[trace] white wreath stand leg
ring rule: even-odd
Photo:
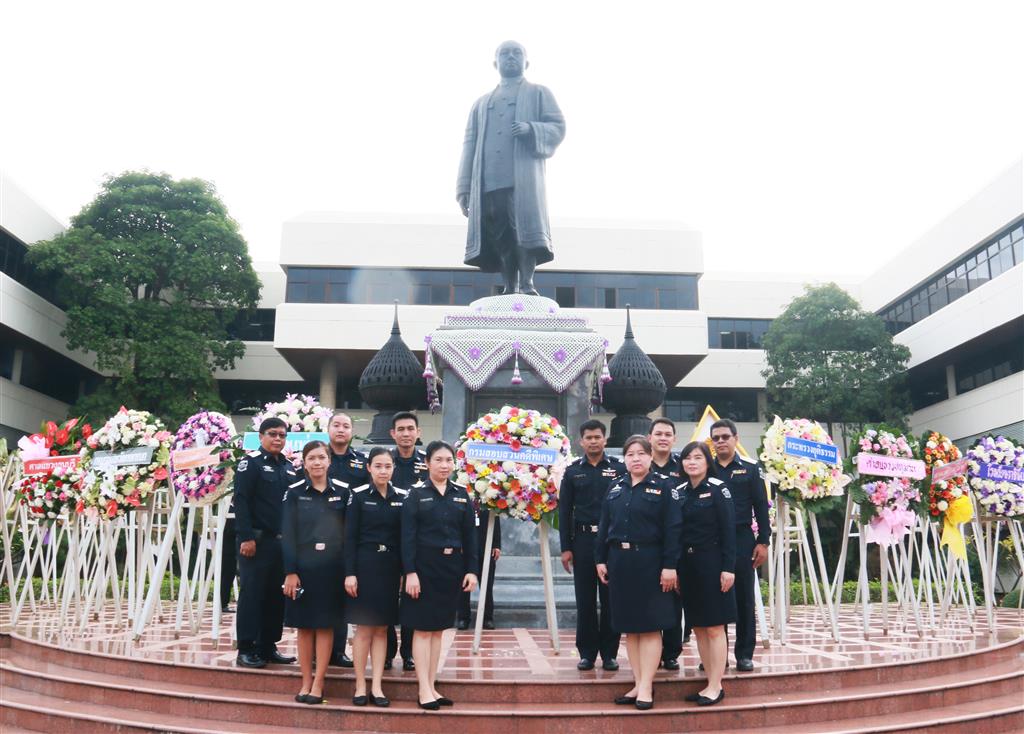
[[[137,642],[141,637],[145,627],[149,622],[159,599],[163,579],[173,548],[176,533],[169,530],[173,528],[180,528],[179,518],[184,504],[184,495],[180,493],[174,493],[174,500],[167,519],[167,527],[162,538],[153,571],[153,579],[143,605],[134,623],[133,638]],[[180,529],[176,534],[180,544]]]

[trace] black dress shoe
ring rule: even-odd
[[[280,654],[277,650],[274,650],[265,658],[268,663],[279,664],[294,664],[297,660],[297,658],[292,656],[285,656]]]
[[[674,659],[666,659],[662,661],[662,667],[667,670],[679,670],[680,666],[677,659],[673,658]]]
[[[483,624],[483,628],[489,630],[495,630],[495,625],[493,620],[484,620]]]
[[[339,667],[352,668],[353,666],[353,662],[349,656],[342,652],[343,653],[335,653],[331,659],[331,664]]]
[[[442,696],[435,700],[441,706],[447,706],[449,707],[454,705],[454,702],[450,699],[446,697]]]
[[[389,659],[385,661],[384,666],[383,666],[385,670],[391,670],[393,667],[393,661]]]
[[[591,659],[587,658],[581,658],[577,664],[577,669],[581,671],[585,671],[590,670],[594,668],[594,663]]]
[[[619,664],[615,658],[611,658],[603,660],[602,665],[602,669],[609,671],[616,671],[620,668]]]
[[[310,705],[318,705],[323,704],[324,700],[323,696],[316,696],[309,694],[304,697],[303,703]]]
[[[222,605],[222,609],[221,610],[222,614],[227,614],[234,613],[234,608],[229,605]]]
[[[387,697],[383,696],[378,697],[371,694],[370,699],[374,706],[379,707],[389,707],[390,701]]]
[[[414,660],[410,658],[403,661],[402,667],[404,671],[415,671],[416,668]]]
[[[294,698],[295,701],[301,703],[305,703],[308,694],[296,694]]]
[[[738,659],[736,665],[736,670],[744,672],[750,672],[754,670],[754,664],[752,660],[748,658]]]
[[[702,696],[699,692],[691,694],[684,697],[684,701],[689,702],[695,703],[699,701]]]
[[[356,706],[366,706],[368,702],[368,695],[359,695],[357,696],[353,696],[352,700],[352,704]]]
[[[418,702],[419,707],[422,709],[432,711],[436,711],[440,709],[440,704],[435,700],[425,702]]]
[[[469,621],[464,619],[459,619],[456,626],[458,630],[467,630],[469,627]]]
[[[709,706],[714,705],[718,703],[723,700],[724,696],[724,689],[722,689],[716,698],[712,699],[702,695],[698,698],[697,703],[700,706]]]
[[[637,699],[635,702],[635,708],[639,710],[649,710],[653,708],[653,700],[645,701]]]
[[[257,653],[239,653],[236,658],[236,665],[240,667],[251,668],[256,669],[263,668],[267,665],[267,661]]]
[[[615,705],[635,705],[637,702],[637,697],[633,696],[620,696],[614,699]]]

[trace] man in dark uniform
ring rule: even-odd
[[[660,417],[653,420],[648,437],[652,447],[652,457],[651,470],[658,473],[667,480],[669,486],[676,487],[683,481],[679,457],[672,452],[676,437],[675,423],[667,417]],[[677,594],[675,600],[678,613],[678,624],[663,631],[663,643],[661,667],[670,670],[679,670],[678,658],[681,653],[684,642],[684,633],[682,627],[682,598]],[[690,635],[686,634],[686,640]]]
[[[611,629],[608,586],[600,583],[596,572],[595,545],[602,503],[610,485],[626,471],[622,461],[605,453],[606,431],[604,424],[597,420],[588,420],[580,426],[580,443],[586,455],[568,465],[564,474],[559,495],[559,529],[562,563],[566,571],[572,573],[577,608],[576,645],[581,658],[576,667],[580,670],[591,670],[599,653],[605,670],[618,670],[617,658],[621,637]]]
[[[236,630],[238,653],[236,664],[243,667],[261,668],[270,663],[287,664],[294,663],[296,658],[281,655],[275,648],[283,633],[284,598],[282,591],[284,573],[281,540],[282,501],[289,484],[296,480],[296,472],[282,454],[287,433],[287,425],[279,418],[267,418],[259,426],[260,450],[251,452],[237,464],[234,482],[234,496],[240,589],[237,607]]]
[[[483,623],[484,629],[494,629],[493,615],[494,611],[493,589],[496,570],[496,561],[501,557],[501,541],[500,518],[495,516],[494,530],[491,553]],[[478,556],[480,561],[477,571],[478,580],[482,584],[484,553],[486,546],[486,537],[489,520],[489,511],[480,505],[479,500],[473,500],[474,521],[477,537]],[[471,622],[471,593],[464,591],[461,596],[457,622],[457,629],[462,630],[469,629]]]
[[[369,483],[370,479],[366,466],[366,458],[364,454],[352,448],[353,424],[351,417],[342,412],[335,412],[329,422],[328,431],[331,459],[331,464],[327,475],[341,495],[343,504],[347,506],[348,495],[352,489]],[[354,667],[351,658],[345,653],[347,638],[347,623],[342,619],[335,629],[333,645],[332,664],[344,667]]]
[[[768,512],[768,499],[761,470],[756,462],[737,455],[737,427],[730,419],[721,419],[712,424],[711,433],[716,458],[714,472],[717,477],[727,483],[732,495],[735,511],[736,533],[736,551],[735,582],[737,609],[736,636],[734,650],[738,671],[751,671],[755,668],[752,659],[756,643],[756,615],[755,585],[757,578],[755,571],[768,558],[768,543],[771,530]],[[752,519],[755,515],[758,527],[757,538],[752,531]]]
[[[404,411],[395,414],[392,419],[391,437],[395,442],[396,448],[391,452],[395,466],[392,481],[393,486],[406,491],[419,482],[427,479],[428,475],[425,451],[416,447],[421,435],[417,417],[413,412]],[[401,654],[403,670],[415,671],[412,649],[413,629],[402,626],[401,631],[401,646],[394,627],[389,627],[387,634],[387,643],[385,669],[391,669],[396,652]]]

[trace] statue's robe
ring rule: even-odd
[[[564,137],[565,121],[552,93],[545,87],[522,80],[517,96],[515,121],[529,123],[533,134],[515,138],[513,158],[514,170],[514,207],[519,246],[535,250],[538,265],[554,259],[546,201],[545,174],[545,159],[551,156]],[[469,194],[468,235],[464,262],[487,272],[499,272],[500,257],[493,243],[484,241],[481,223],[483,187],[482,177],[484,133],[488,115],[488,104],[491,97],[490,92],[476,101],[468,119],[455,195]]]

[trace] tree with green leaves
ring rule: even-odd
[[[826,423],[830,434],[835,424],[841,424],[844,436],[848,428],[859,427],[866,423],[883,421],[903,427],[911,408],[905,373],[911,351],[905,346],[894,343],[881,318],[861,308],[855,299],[834,283],[818,287],[806,287],[805,294],[794,299],[783,313],[773,321],[763,340],[768,366],[762,373],[766,380],[768,407],[771,412],[784,417],[803,417]]]
[[[102,421],[123,405],[152,412],[174,425],[201,408],[223,410],[212,371],[231,368],[244,353],[244,344],[228,333],[239,314],[256,308],[261,288],[244,240],[211,183],[197,179],[173,180],[169,175],[147,172],[127,172],[106,179],[97,198],[72,219],[70,228],[53,239],[32,246],[29,257],[38,270],[55,274],[62,299],[68,304],[65,337],[70,348],[94,351],[99,369],[111,376],[93,393],[79,400],[74,413]]]

